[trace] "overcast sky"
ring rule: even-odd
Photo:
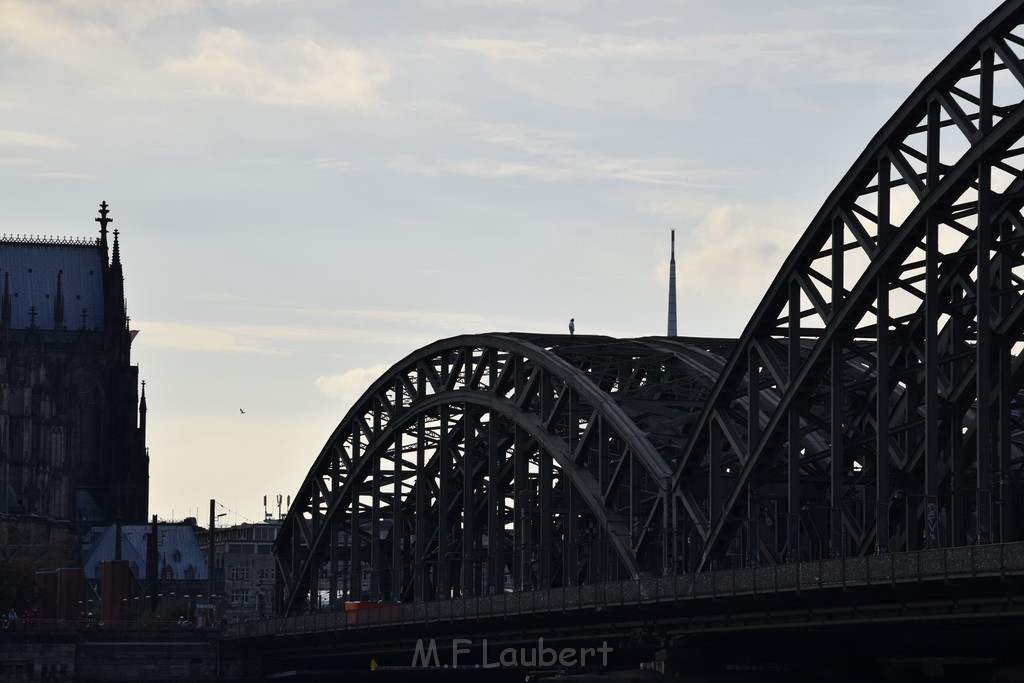
[[[366,386],[397,360],[442,337],[492,331],[564,332],[571,316],[579,332],[629,337],[665,334],[670,229],[676,228],[680,335],[738,336],[784,258],[824,200],[877,130],[937,63],[999,4],[993,0],[650,0],[159,0],[0,0],[0,233],[95,237],[98,204],[106,200],[120,235],[131,326],[140,330],[132,354],[148,387],[151,511],[166,519],[196,516],[205,524],[211,497],[230,511],[220,524],[262,519],[262,496],[293,495],[334,427]]]

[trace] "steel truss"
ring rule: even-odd
[[[397,363],[369,389],[334,431],[296,496],[277,540],[279,609],[292,613],[326,599],[420,600],[686,571],[1017,540],[1024,538],[1022,423],[1024,370],[1024,160],[1024,0],[1011,0],[995,11],[931,73],[881,130],[827,200],[786,261],[739,340],[652,338],[636,340],[513,334],[469,336],[439,341]]]
[[[701,413],[674,474],[673,487],[684,492],[696,476],[724,479],[712,492],[710,517],[693,567],[731,561],[757,562],[1015,540],[1021,537],[1020,425],[1022,290],[1022,136],[1024,132],[1023,3],[1016,1],[1003,4],[943,61],[881,130],[824,205],[784,265],[745,330]],[[785,512],[782,528],[765,510]]]
[[[671,525],[661,517],[645,528],[655,509],[666,511],[673,464],[690,424],[711,389],[732,343],[706,340],[700,346],[667,339],[640,340],[507,334],[459,337],[434,343],[395,365],[368,390],[333,433],[296,496],[276,543],[287,610],[298,610],[303,600],[386,599],[417,600],[630,577],[664,570],[670,560],[664,535]]]

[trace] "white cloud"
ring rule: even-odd
[[[677,276],[681,287],[692,294],[723,304],[758,301],[773,280],[785,258],[806,228],[791,208],[779,206],[759,206],[739,204],[727,204],[718,207],[688,235],[677,243]],[[663,267],[667,276],[667,260]]]
[[[565,69],[567,62],[589,62],[595,64],[632,60],[673,62],[688,65],[687,74],[703,82],[722,79],[724,66],[728,77],[745,77],[752,84],[759,82],[758,74],[780,73],[800,82],[869,82],[877,85],[880,75],[897,74],[901,79],[906,70],[891,62],[877,47],[878,40],[890,45],[902,33],[897,29],[884,28],[862,29],[790,29],[772,31],[705,33],[667,38],[642,37],[605,33],[550,34],[540,38],[522,39],[510,38],[450,37],[438,39],[437,44],[443,48],[476,54],[491,62],[512,62]],[[869,44],[873,47],[862,54],[850,53],[849,47]],[[862,70],[868,63],[885,71],[867,73]],[[703,68],[713,63],[714,69]]]
[[[792,28],[777,18],[778,29],[722,33],[681,26],[671,37],[638,36],[607,32],[567,31],[563,25],[543,26],[527,39],[515,36],[447,36],[437,40],[438,47],[479,57],[489,77],[497,84],[549,104],[592,110],[610,110],[672,108],[678,117],[693,107],[708,107],[702,93],[737,85],[759,93],[778,108],[810,111],[830,108],[791,90],[818,85],[914,85],[926,71],[935,55],[921,55],[911,31],[891,28],[880,21],[870,27],[828,28]],[[894,59],[894,50],[906,52]]]
[[[308,327],[288,325],[222,324],[188,323],[171,323],[141,320],[133,321],[133,325],[142,331],[138,341],[147,347],[193,351],[271,354],[282,354],[294,349],[297,343],[307,341],[338,341],[351,339],[354,335],[345,331],[323,327]]]
[[[332,109],[367,109],[381,106],[377,88],[391,77],[387,60],[382,56],[342,47],[327,47],[309,39],[290,37],[275,41],[261,41],[234,28],[218,28],[203,31],[196,42],[192,55],[185,59],[173,59],[166,62],[159,71],[180,91],[198,96],[232,98],[264,104],[291,107],[318,107]]]
[[[641,184],[686,187],[711,187],[719,184],[713,180],[726,174],[709,170],[686,170],[679,168],[680,162],[674,159],[635,159],[582,156],[574,159],[564,158],[532,163],[490,158],[475,158],[428,161],[409,157],[397,159],[388,166],[399,172],[428,176],[448,174],[472,177],[501,179],[522,178],[544,181],[565,181],[583,179],[621,181]]]
[[[66,149],[72,147],[70,143],[58,137],[30,132],[7,130],[0,130],[0,146],[10,146],[29,147],[45,149]]]
[[[351,162],[326,158],[309,160],[307,163],[310,167],[317,170],[334,171],[349,171],[356,170],[356,165]]]
[[[232,316],[276,320],[278,324],[235,323],[171,322],[133,320],[133,327],[142,331],[136,343],[151,348],[196,352],[221,352],[274,355],[299,353],[312,345],[360,342],[378,345],[391,344],[411,349],[437,338],[459,334],[491,331],[499,329],[525,329],[526,322],[503,317],[434,310],[333,309],[249,309],[235,309]]]
[[[55,171],[51,172],[42,172],[27,174],[33,177],[62,179],[83,180],[96,180],[99,178],[92,174],[81,173],[77,172],[64,172]]]
[[[565,36],[560,41],[539,39],[526,40],[499,38],[454,37],[441,39],[437,42],[441,47],[475,53],[489,60],[509,60],[538,64],[569,59],[585,61],[603,59],[670,57],[677,56],[680,51],[678,44],[668,41],[602,33],[598,34],[581,34]]]
[[[321,376],[315,381],[315,385],[322,393],[347,405],[354,403],[390,366],[386,364],[378,364],[370,367],[350,369],[340,374]]]
[[[28,54],[43,60],[71,65],[88,61],[98,48],[109,43],[114,33],[107,27],[98,22],[83,18],[65,3],[11,1],[0,2],[0,35],[8,52],[14,54]]]

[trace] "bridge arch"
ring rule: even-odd
[[[729,345],[710,339],[701,346],[670,340],[616,340],[600,337],[490,334],[443,339],[415,352],[386,371],[353,406],[325,444],[294,499],[276,543],[283,604],[287,611],[299,611],[307,600],[380,599],[415,600],[592,581],[664,572],[670,559],[664,549],[673,452],[680,451],[678,417],[699,407],[715,380]],[[656,510],[664,517],[650,520]]]
[[[744,331],[710,395],[674,473],[674,486],[684,489],[714,458],[716,434],[724,427],[736,434],[734,458],[742,463],[714,500],[698,568],[722,561],[745,529],[752,537],[749,557],[756,562],[808,557],[808,537],[817,535],[832,556],[864,554],[1018,539],[1024,530],[1018,514],[1021,482],[1019,396],[1022,386],[1022,264],[1024,180],[1021,157],[1024,129],[1023,4],[1016,0],[1004,3],[943,60],[877,134],[826,201],[782,267]],[[772,529],[776,552],[770,556],[756,545],[765,532],[756,501],[769,498],[787,510],[785,530]],[[804,425],[819,424],[829,444],[825,450],[809,445]],[[765,388],[780,397],[776,404],[764,404]],[[850,366],[860,366],[859,378],[847,377]],[[741,403],[753,409],[747,417],[736,407]],[[813,521],[807,508],[821,510]]]

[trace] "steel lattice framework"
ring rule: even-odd
[[[469,336],[440,341],[397,363],[368,390],[332,434],[297,495],[277,539],[279,607],[290,613],[323,599],[419,600],[673,572],[1013,540],[1024,538],[1021,416],[1024,375],[1024,172],[1024,0],[1010,0],[994,12],[937,67],[877,134],[813,219],[738,340],[655,338],[634,340],[513,334]]]
[[[667,512],[673,464],[664,454],[680,452],[692,422],[708,396],[734,342],[707,340],[698,346],[671,339],[617,340],[607,338],[497,334],[461,337],[438,342],[401,361],[371,387],[330,438],[294,502],[278,539],[277,552],[289,595],[308,594],[311,585],[327,586],[327,595],[411,600],[617,578],[662,570],[671,561],[663,535],[672,525],[660,518],[653,535],[645,523],[657,511]]]

